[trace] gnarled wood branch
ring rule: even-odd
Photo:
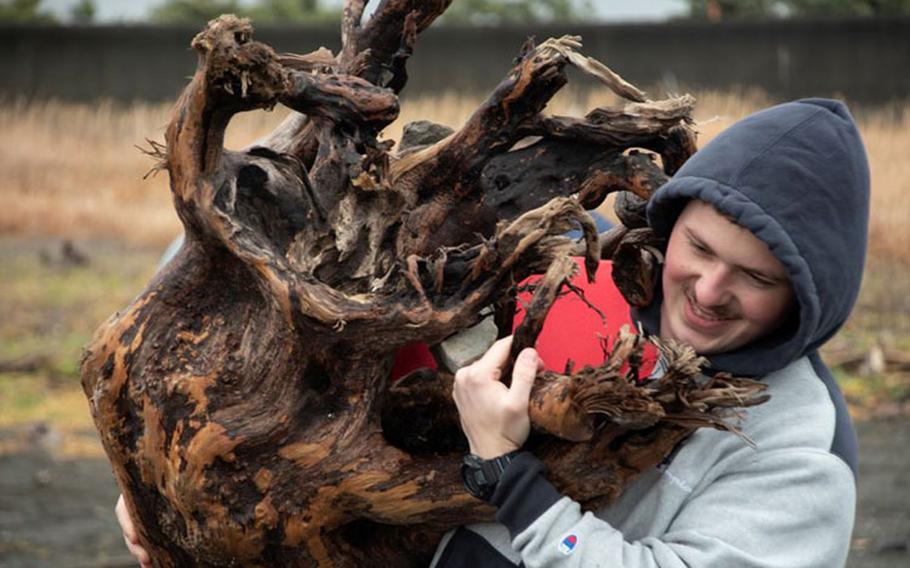
[[[585,232],[581,252],[591,279],[603,250],[584,207],[596,207],[610,191],[631,191],[644,200],[693,149],[688,127],[691,97],[653,103],[602,65],[580,55],[577,37],[527,45],[514,68],[463,127],[426,146],[397,154],[376,136],[398,115],[397,93],[406,83],[405,63],[419,33],[444,11],[448,1],[385,0],[365,24],[362,0],[345,3],[341,53],[279,54],[253,40],[250,22],[227,15],[213,21],[193,41],[200,64],[173,112],[162,157],[187,240],[175,258],[128,307],[102,325],[87,348],[82,368],[84,390],[141,540],[157,566],[311,566],[420,565],[427,561],[440,531],[465,522],[490,518],[492,509],[464,493],[458,474],[460,439],[445,374],[423,370],[390,387],[389,376],[397,348],[412,342],[435,343],[476,323],[488,306],[498,306],[500,328],[506,328],[516,284],[532,273],[546,273],[517,344],[532,344],[550,306],[575,268],[565,257],[578,245],[562,234],[579,225]],[[711,409],[751,400],[759,387],[731,381],[685,387],[687,406],[679,407],[676,382],[637,386],[620,373],[623,361],[635,363],[635,349],[615,350],[602,368],[542,380],[534,391],[534,423],[543,433],[532,442],[560,489],[589,504],[609,499],[698,425],[726,427]],[[619,109],[594,111],[582,119],[542,116],[546,103],[566,82],[569,65],[590,72],[635,102]],[[271,136],[238,153],[223,149],[224,130],[235,113],[280,104],[297,111]],[[664,170],[644,153],[626,152],[636,146],[662,155]],[[635,244],[627,234],[616,248],[618,259]],[[515,144],[532,133],[540,139],[520,149]]]

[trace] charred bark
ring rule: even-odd
[[[143,545],[159,566],[339,566],[420,565],[428,560],[440,531],[467,522],[491,518],[492,510],[463,491],[457,468],[463,442],[450,398],[451,378],[427,369],[390,386],[389,375],[397,348],[419,340],[431,345],[477,322],[483,309],[495,305],[501,330],[514,310],[515,284],[533,273],[545,273],[517,344],[533,344],[548,309],[575,269],[565,256],[580,246],[591,279],[603,248],[583,207],[595,207],[611,191],[630,191],[644,200],[693,150],[689,119],[691,96],[653,103],[602,65],[579,54],[580,42],[567,37],[525,47],[515,67],[464,126],[438,141],[397,154],[376,136],[395,118],[415,38],[447,7],[447,1],[385,0],[366,24],[361,23],[365,1],[345,4],[341,53],[279,54],[252,39],[250,22],[226,15],[212,22],[192,42],[199,55],[198,69],[175,107],[159,157],[170,178],[175,208],[185,228],[186,242],[175,258],[129,306],[102,325],[88,346],[82,365],[83,387]],[[534,392],[535,445],[560,489],[591,505],[611,499],[638,473],[661,460],[681,438],[700,425],[727,427],[711,408],[759,402],[757,385],[721,378],[707,386],[689,380],[698,370],[696,357],[676,348],[669,361],[682,370],[657,383],[641,383],[627,372],[639,349],[623,337],[601,367],[542,379]],[[583,119],[542,116],[546,103],[566,83],[570,65],[590,73],[633,102],[622,108],[596,110]],[[223,149],[224,130],[235,113],[280,105],[297,110],[273,135],[238,153]],[[584,242],[576,244],[561,234],[578,225],[584,229]],[[633,147],[659,153],[663,170],[646,154],[626,152]],[[612,249],[622,251],[640,241],[625,239]]]

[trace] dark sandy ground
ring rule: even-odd
[[[26,451],[0,457],[0,566],[7,568],[106,568],[134,566],[124,545],[112,511],[118,492],[107,461],[99,459],[62,460],[52,457],[52,432],[41,432],[29,432],[32,442]],[[852,550],[848,566],[852,568],[910,568],[910,418],[866,422],[859,425],[861,449],[859,500]],[[0,438],[21,434],[0,431]]]
[[[852,568],[910,568],[910,418],[906,418],[865,422],[858,425],[860,440],[860,462],[857,516],[854,532],[853,545],[848,566]]]

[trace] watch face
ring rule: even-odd
[[[494,488],[484,474],[482,467],[483,460],[472,454],[468,454],[464,459],[461,469],[462,477],[466,488],[472,495],[481,499],[486,500],[491,496]]]
[[[485,460],[474,454],[467,454],[463,459],[461,470],[463,480],[466,488],[472,495],[486,501],[490,500],[494,493],[502,474],[513,458],[519,452],[515,451],[489,460]]]

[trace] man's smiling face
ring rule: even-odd
[[[785,321],[795,303],[785,268],[764,243],[747,230],[737,225],[703,201],[692,200],[685,208],[675,224],[670,236],[662,280],[664,299],[661,309],[661,337],[688,343],[700,354],[708,355],[736,349],[772,331]]]

